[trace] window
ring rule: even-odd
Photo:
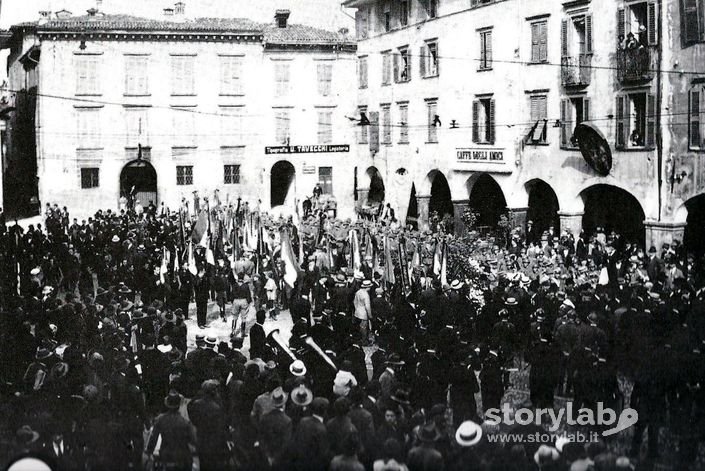
[[[149,146],[149,140],[148,108],[141,107],[125,108],[126,147],[137,147],[139,143],[144,146]]]
[[[381,15],[383,26],[384,31],[387,32],[391,31],[391,8],[390,1],[388,0],[383,2],[382,7],[383,10]]]
[[[318,144],[332,144],[332,111],[318,111]]]
[[[363,56],[358,58],[358,84],[361,89],[367,88],[368,84],[368,60],[367,56]]]
[[[560,121],[561,126],[560,137],[560,141],[561,147],[567,147],[574,148],[578,146],[573,137],[573,133],[576,126],[581,123],[590,119],[590,99],[582,96],[580,97],[573,97],[561,100]]]
[[[396,82],[406,82],[410,80],[411,76],[411,62],[408,47],[404,46],[399,48],[396,56],[394,73]]]
[[[437,128],[438,121],[437,101],[426,101],[427,115],[427,127],[428,133],[427,138],[427,142],[432,143],[438,143]]]
[[[431,19],[435,18],[438,16],[438,12],[439,0],[427,0],[427,4],[426,2],[427,7],[426,9],[428,18]]]
[[[243,106],[223,106],[219,108],[220,119],[221,145],[224,145],[228,146],[241,144],[243,139],[243,125],[245,112]]]
[[[495,99],[488,97],[476,99],[473,103],[473,114],[472,137],[474,143],[490,144],[494,144],[495,140]]]
[[[99,187],[99,168],[81,168],[81,188],[84,189],[96,188]]]
[[[408,125],[408,103],[399,104],[398,111],[399,109],[399,144],[409,144]]]
[[[546,143],[547,135],[547,95],[533,95],[529,97],[530,107],[530,119],[531,127],[526,137],[526,143],[531,144],[542,144]]]
[[[391,118],[390,105],[381,105],[382,123],[382,138],[381,143],[387,145],[391,145]]]
[[[547,61],[547,20],[531,23],[531,63],[541,63]]]
[[[689,148],[694,149],[705,149],[705,134],[703,128],[705,121],[704,117],[705,111],[705,86],[699,85],[689,91]]]
[[[231,165],[224,165],[224,184],[240,184],[240,164],[233,164]]]
[[[290,115],[289,111],[284,110],[280,110],[275,112],[275,140],[277,144],[284,145],[289,145],[290,141]]]
[[[655,46],[658,42],[657,14],[658,10],[655,1],[650,0],[642,2],[632,3],[625,8],[618,8],[617,13],[617,34],[618,48],[637,49],[641,46]],[[630,47],[630,42],[635,43],[634,48]]]
[[[95,55],[80,55],[76,57],[76,95],[101,95],[100,78],[100,74],[99,69],[101,56]]]
[[[429,40],[420,48],[420,71],[421,77],[433,77],[439,75],[438,62],[438,44],[437,40]]]
[[[492,67],[492,30],[485,30],[479,32],[480,38],[480,63],[479,70],[490,70]]]
[[[240,56],[220,56],[220,95],[240,95],[243,93],[242,88],[242,68],[243,58]]]
[[[384,51],[381,53],[382,57],[382,85],[389,85],[391,82],[391,76],[392,68],[391,66],[392,62],[392,58],[391,51]]]
[[[193,185],[193,166],[186,166],[180,165],[176,167],[176,185]]]
[[[403,27],[408,25],[409,15],[409,0],[399,0],[399,24]]]
[[[367,39],[369,32],[369,25],[370,11],[368,7],[359,7],[355,14],[356,26],[356,35],[357,39]]]
[[[562,20],[561,25],[561,53],[562,57],[573,57],[577,55],[591,54],[593,51],[592,14],[584,14],[571,17],[572,18]]]
[[[149,69],[148,71],[149,60],[148,56],[138,55],[125,55],[125,95],[138,96],[149,95]]]
[[[652,148],[655,143],[655,99],[654,95],[645,93],[634,93],[625,95],[618,96],[616,100],[616,147],[621,148]]]
[[[195,95],[195,56],[177,55],[171,55],[171,73],[172,95]]]
[[[358,125],[359,133],[358,137],[359,135],[358,144],[366,144],[369,142],[369,138],[368,131],[369,125]],[[363,113],[367,117],[367,107],[358,107],[358,116],[362,117]]]
[[[175,147],[192,147],[196,145],[196,131],[195,108],[171,108],[173,129],[172,146]]]
[[[290,83],[290,63],[281,61],[276,61],[274,65],[275,71],[275,97],[284,97],[289,95]]]
[[[332,167],[318,167],[319,182],[321,185],[322,193],[328,195],[333,195],[332,176]]]
[[[81,108],[76,109],[77,117],[77,137],[78,139],[77,148],[99,148],[101,144],[100,108]]]
[[[705,40],[705,29],[703,23],[704,5],[702,0],[681,0],[681,30],[682,42],[685,46]]]
[[[332,81],[332,77],[333,65],[331,61],[325,61],[317,64],[317,74],[318,94],[323,97],[327,97],[331,95]]]

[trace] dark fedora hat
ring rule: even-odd
[[[176,391],[172,389],[164,399],[164,404],[168,409],[173,410],[178,409],[181,404],[181,395]]]

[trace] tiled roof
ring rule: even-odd
[[[187,19],[183,21],[174,21],[158,20],[119,14],[102,15],[98,14],[93,16],[88,15],[52,19],[43,24],[36,22],[31,22],[16,24],[10,29],[33,28],[40,32],[83,31],[133,31],[137,32],[152,31],[164,31],[218,33],[246,33],[263,34],[266,44],[354,44],[354,40],[338,33],[303,25],[293,24],[288,24],[286,28],[279,28],[275,25],[258,23],[248,19],[240,18],[207,18]]]

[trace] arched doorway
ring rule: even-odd
[[[483,174],[476,178],[470,190],[468,207],[477,214],[476,226],[480,229],[492,229],[496,228],[502,214],[505,214],[507,210],[507,204],[503,193],[498,183],[489,174]]]
[[[557,197],[553,189],[544,180],[535,179],[526,183],[525,187],[529,197],[528,201],[527,221],[533,221],[532,234],[534,236],[540,238],[541,234],[552,226],[557,230],[559,226],[559,219],[558,215],[559,205]]]
[[[385,188],[383,179],[381,174],[376,167],[369,167],[366,172],[369,179],[369,189],[367,198],[369,206],[381,203],[385,201]]]
[[[138,199],[142,206],[146,208],[151,202],[156,206],[158,204],[157,183],[157,175],[156,171],[149,161],[139,159],[128,163],[123,168],[120,175],[120,195],[128,198],[131,207]]]
[[[431,188],[429,204],[429,216],[433,215],[435,211],[441,220],[445,215],[453,215],[453,207],[450,189],[446,178],[443,173],[437,170],[433,170],[428,176],[431,180]]]
[[[622,236],[625,241],[635,242],[643,246],[645,235],[643,222],[645,215],[641,205],[635,197],[623,189],[609,185],[600,184],[585,189],[581,193],[584,203],[584,213],[582,223],[583,230],[588,234],[593,234],[598,227],[602,227],[608,236],[612,231]]]
[[[290,203],[292,203],[293,193],[290,191],[294,189],[295,179],[295,168],[289,161],[278,161],[272,166],[271,173],[271,186],[270,199],[272,208]]]
[[[705,194],[701,194],[690,199],[685,204],[688,213],[686,221],[683,244],[687,252],[694,254],[699,260],[705,253]]]

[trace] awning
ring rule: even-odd
[[[595,124],[588,122],[584,122],[577,125],[574,132],[574,137],[578,144],[582,155],[590,167],[602,176],[607,176],[611,170],[612,164],[612,157],[611,150],[607,141]]]

